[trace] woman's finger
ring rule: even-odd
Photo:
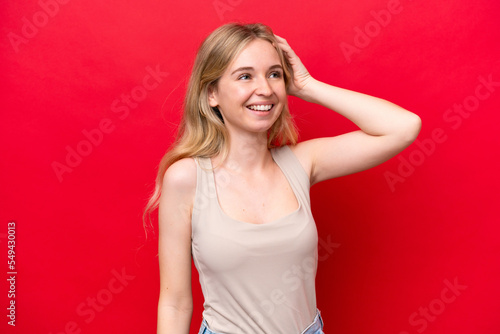
[[[275,35],[277,38],[278,45],[282,51],[286,52],[290,58],[295,55],[294,51],[293,50],[286,41],[286,40],[280,37]]]

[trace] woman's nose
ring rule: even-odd
[[[273,92],[272,88],[270,84],[267,79],[267,78],[263,77],[265,78],[259,78],[256,83],[256,94],[258,95],[270,96]]]

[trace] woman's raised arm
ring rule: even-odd
[[[358,126],[360,130],[333,137],[313,139],[299,143],[296,148],[296,154],[305,160],[303,164],[311,166],[310,173],[311,185],[324,180],[361,171],[375,166],[389,159],[404,149],[416,139],[421,127],[421,120],[417,115],[383,99],[329,85],[313,78],[308,72],[298,57],[285,40],[277,35],[278,45],[285,53],[293,68],[294,78],[289,88],[289,94],[296,96],[306,101],[318,104],[330,109],[349,119]]]

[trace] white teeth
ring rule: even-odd
[[[274,105],[270,104],[272,105],[252,105],[248,106],[248,108],[253,110],[260,111],[269,111],[272,107]]]

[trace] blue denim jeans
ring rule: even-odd
[[[313,322],[301,333],[299,334],[324,334],[323,329],[323,321],[319,310],[317,310],[317,314]],[[198,334],[220,334],[209,330],[208,325],[204,319],[203,318],[202,324],[201,326]]]

